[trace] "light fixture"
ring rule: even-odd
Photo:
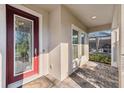
[[[93,21],[94,20],[96,19],[96,16],[93,16],[91,17]]]

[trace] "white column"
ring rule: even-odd
[[[0,5],[0,87],[6,87],[6,12],[5,5]]]
[[[120,37],[120,43],[121,41],[120,46],[120,50],[121,48],[120,52],[120,56],[119,69],[119,86],[123,88],[124,88],[124,5],[121,5],[121,24]]]
[[[111,66],[117,67],[117,62],[118,62],[117,58],[118,60],[117,55],[118,57],[117,53],[118,55],[117,51],[118,52],[117,46],[118,48],[118,42],[120,41],[117,41],[117,35],[119,34],[117,34],[119,31],[118,28],[114,29],[112,30],[111,39],[111,51],[112,49],[111,54],[112,61],[111,62]]]

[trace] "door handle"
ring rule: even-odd
[[[35,56],[37,56],[37,48],[35,48]]]

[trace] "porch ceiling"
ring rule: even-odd
[[[114,6],[113,4],[64,4],[65,7],[69,9],[74,16],[78,18],[76,19],[78,19],[88,28],[90,28],[103,25],[110,24],[112,23],[113,14]],[[42,9],[48,12],[49,12],[58,7],[60,5],[58,4],[35,4],[37,5],[33,4],[35,5],[31,5],[37,7],[37,9]],[[96,16],[96,19],[94,20],[90,17],[95,16]]]
[[[68,4],[70,5],[65,5],[69,10],[70,8],[70,12],[71,10],[73,14],[80,20],[81,20],[81,22],[89,28],[96,26],[108,24],[112,23],[113,13],[113,11],[114,5],[110,4],[112,5],[108,4],[74,4],[76,5],[72,4],[74,5]],[[94,20],[90,17],[95,16],[96,16],[96,19]]]

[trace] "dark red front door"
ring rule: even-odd
[[[6,5],[6,12],[7,36],[7,63],[6,68],[7,73],[6,77],[7,81],[7,85],[14,82],[21,80],[22,80],[35,74],[38,74],[38,66],[39,46],[38,48],[39,44],[38,38],[40,37],[38,35],[39,31],[38,27],[39,25],[39,21],[38,17],[37,17],[33,15],[8,5]]]

